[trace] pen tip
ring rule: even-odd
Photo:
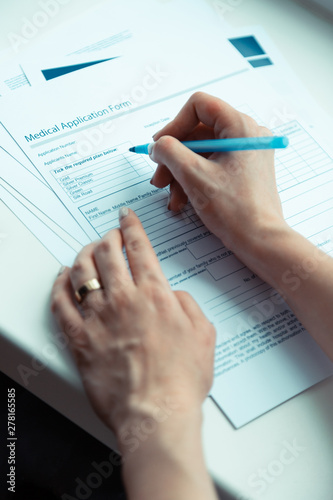
[[[130,147],[129,150],[131,152],[135,152],[135,147]]]

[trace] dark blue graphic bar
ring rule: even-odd
[[[78,64],[74,65],[65,66],[56,68],[53,68],[42,70],[41,71],[44,77],[47,81],[64,75],[84,68],[115,59],[118,57],[114,57],[107,59],[101,60]]]

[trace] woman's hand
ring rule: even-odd
[[[88,396],[97,414],[117,434],[121,451],[126,452],[126,446],[122,439],[134,425],[146,419],[153,419],[155,423],[165,415],[169,415],[173,412],[184,416],[185,421],[192,414],[201,415],[201,405],[212,384],[215,337],[215,329],[205,317],[194,300],[186,292],[173,292],[162,272],[157,258],[138,218],[132,211],[125,209],[120,222],[120,229],[110,231],[103,239],[84,248],[77,257],[72,269],[68,269],[56,279],[52,293],[52,309],[61,328],[68,335],[72,352],[76,361]],[[73,291],[78,289],[91,278],[97,278],[104,289],[90,292],[83,301],[82,315],[75,302]],[[124,244],[126,250],[130,271],[128,270],[122,249]]]
[[[186,203],[188,198],[206,226],[253,271],[265,281],[278,290],[308,331],[333,360],[333,315],[331,306],[333,299],[333,259],[321,252],[302,236],[290,228],[284,220],[275,179],[274,164],[274,150],[223,153],[201,156],[190,151],[177,140],[190,140],[220,138],[261,136],[271,134],[268,130],[257,125],[253,119],[239,112],[221,100],[202,93],[197,93],[190,98],[175,119],[154,136],[155,143],[150,157],[159,164],[152,181],[155,186],[162,187],[170,184],[170,208],[176,210]]]
[[[170,184],[170,197],[169,208],[175,211],[183,207],[189,199],[197,213],[208,228],[223,241],[226,246],[242,258],[242,248],[265,236],[265,232],[275,226],[285,226],[275,180],[274,161],[274,151],[246,151],[198,155],[182,145],[179,141],[205,139],[260,136],[265,136],[271,133],[265,128],[260,126],[250,117],[238,111],[219,99],[200,92],[193,95],[180,111],[176,118],[154,136],[155,143],[150,157],[159,164],[152,180],[153,185],[161,188]]]

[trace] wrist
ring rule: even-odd
[[[241,233],[234,238],[231,249],[239,259],[254,271],[258,271],[269,258],[278,251],[280,253],[283,245],[297,234],[283,219],[267,220],[260,224],[258,224],[252,229],[248,227],[242,230]]]
[[[153,448],[157,450],[171,451],[179,442],[188,443],[193,443],[201,435],[202,415],[201,407],[194,410],[185,411],[176,405],[166,404],[160,403],[158,407],[153,408],[143,412],[137,413],[126,420],[117,432],[117,438],[120,451],[123,457],[127,459],[133,456],[137,457],[145,453]]]
[[[312,293],[312,287],[319,273],[317,269],[317,264],[326,256],[303,236],[285,224],[269,228],[266,232],[261,234],[261,237],[253,241],[246,249],[247,255],[244,259],[244,263],[263,280],[272,286],[284,299],[294,311],[296,315],[302,316],[302,304]],[[311,272],[307,271],[311,268]]]
[[[138,500],[149,498],[157,498],[164,491],[163,498],[173,500],[188,497],[187,490],[192,490],[192,499],[194,491],[203,488],[203,493],[199,498],[211,498],[206,492],[211,492],[212,488],[211,481],[205,466],[201,439],[202,409],[184,414],[175,412],[162,422],[148,423],[147,417],[140,422],[132,420],[129,428],[123,430],[119,438],[119,444],[123,459],[123,477],[129,497]]]

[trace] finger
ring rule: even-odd
[[[120,216],[120,226],[127,255],[129,264],[133,279],[136,284],[146,280],[154,280],[159,282],[169,288],[169,285],[161,269],[159,262],[155,253],[139,219],[132,210],[126,208],[124,209],[120,209],[119,218]]]
[[[162,188],[170,184],[173,180],[173,176],[168,168],[164,165],[158,165],[154,174],[151,180],[151,184],[159,188]],[[183,138],[187,141],[191,140],[208,140],[214,138],[214,133],[212,129],[200,123],[191,133]],[[206,158],[210,156],[210,153],[206,154],[200,154]]]
[[[76,347],[82,346],[85,343],[83,329],[84,321],[76,306],[76,303],[73,296],[72,286],[69,275],[69,269],[67,268],[56,280],[53,286],[51,294],[51,309],[61,330],[67,337],[69,341],[69,345],[72,350]]]
[[[214,131],[211,127],[208,127],[202,123],[200,123],[200,124],[196,126],[194,130],[191,131],[188,135],[184,136],[182,140],[186,141],[199,140],[208,140],[213,139],[215,138]]]
[[[234,130],[241,132],[239,125],[243,123],[243,115],[238,111],[228,104],[220,99],[201,92],[197,92],[191,96],[175,118],[154,136],[155,142],[164,135],[171,135],[181,140],[193,131],[197,125],[201,122],[213,130],[216,138],[222,138],[225,131]]]
[[[164,165],[158,165],[158,166],[151,180],[151,184],[159,188],[162,188],[170,184],[171,184],[172,180],[173,180],[173,176],[168,168]]]
[[[210,140],[215,138],[214,130],[210,127],[207,126],[202,123],[199,123],[190,133],[186,135],[182,134],[183,136],[181,140],[185,141],[202,140]],[[153,136],[157,140],[162,136],[161,134],[165,129],[165,128]],[[165,135],[170,135],[172,134],[162,134]],[[177,138],[180,140],[180,138],[173,135]]]
[[[187,196],[184,191],[180,184],[176,181],[175,180],[171,182],[170,187],[170,192],[168,204],[168,208],[169,210],[178,211],[182,210],[186,204],[188,200]]]
[[[213,380],[213,372],[215,352],[216,336],[216,330],[212,323],[208,329],[207,326],[207,319],[199,306],[192,296],[186,292],[182,291],[176,291],[175,294],[183,310],[192,323],[194,328],[200,335],[204,336],[203,332],[207,332],[206,339],[209,348],[204,350],[203,353],[207,358],[206,366],[211,367],[211,371],[207,381],[207,385],[204,391],[208,392]],[[199,328],[201,324],[203,328]]]
[[[159,188],[165,187],[171,184],[174,179],[173,175],[168,168],[164,165],[159,164],[156,169],[154,174],[151,180],[151,184]],[[212,129],[200,123],[191,133],[184,138],[185,141],[202,140],[208,140],[214,138],[214,133]],[[211,153],[201,153],[200,155],[205,158],[209,158],[211,155]]]
[[[201,189],[205,183],[207,175],[207,168],[210,168],[210,164],[206,159],[190,150],[173,137],[167,136],[162,136],[154,145],[150,154],[151,159],[159,164],[163,164],[167,166],[173,177],[182,187],[187,196],[191,199],[190,193],[194,188]]]
[[[214,130],[201,123],[192,131],[192,132],[182,139],[185,141],[208,140],[210,140],[215,139],[215,135]],[[211,153],[197,153],[204,158],[209,158],[211,157]]]
[[[132,283],[132,279],[128,270],[123,252],[123,241],[120,229],[116,229],[108,232],[95,246],[93,251],[95,263],[99,274],[103,280],[103,286],[106,290],[114,292],[117,288],[122,288]]]
[[[77,256],[72,267],[70,271],[70,277],[71,281],[74,291],[78,290],[81,287],[88,281],[95,278],[99,280],[102,285],[101,277],[97,271],[93,256],[94,249],[96,245],[96,242],[88,245],[83,248]]]
[[[260,126],[258,127],[259,129],[259,134],[257,135],[265,137],[266,136],[273,136],[273,133],[269,129],[264,126]]]

